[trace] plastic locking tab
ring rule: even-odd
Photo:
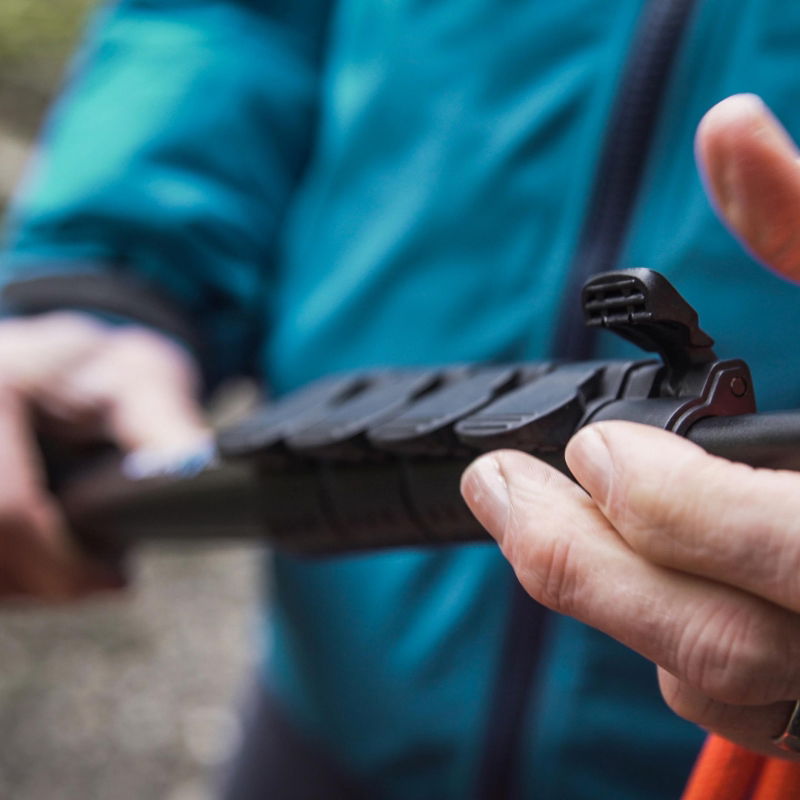
[[[508,447],[534,452],[546,452],[563,448],[584,415],[588,404],[597,394],[604,366],[599,361],[560,365],[550,372],[506,395],[477,413],[462,420],[455,426],[456,435],[465,444],[480,450]]]
[[[223,459],[236,460],[257,458],[261,460],[281,454],[285,450],[283,444],[286,437],[323,419],[337,406],[367,390],[373,381],[366,372],[322,378],[299,390],[263,407],[236,424],[222,430],[217,434],[217,449]]]
[[[333,408],[322,418],[311,425],[286,436],[286,445],[297,455],[324,459],[361,460],[371,451],[366,438],[367,431],[402,412],[408,404],[436,386],[446,379],[446,373],[439,369],[420,369],[416,370],[388,370],[377,372],[374,380],[367,388]]]
[[[424,397],[397,416],[371,429],[368,435],[370,442],[380,449],[399,454],[434,456],[451,455],[459,444],[453,432],[453,425],[462,418],[473,413],[490,402],[519,381],[520,368],[492,366],[478,369],[460,379],[444,384]]]

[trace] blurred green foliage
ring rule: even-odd
[[[85,16],[95,0],[1,0],[0,5],[0,67],[15,64],[27,63],[35,70],[37,62],[43,61],[63,60],[75,42]]]
[[[98,0],[0,0],[0,136],[4,129],[26,138],[31,136],[38,127],[41,117],[60,83],[64,65],[76,44],[88,12]]]

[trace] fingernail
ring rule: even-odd
[[[582,430],[574,436],[568,445],[566,455],[568,466],[577,480],[589,493],[596,502],[603,503],[607,499],[613,469],[613,465],[610,453],[603,435],[594,427],[590,426]]]
[[[507,483],[494,456],[488,455],[481,457],[471,464],[463,475],[461,486],[462,495],[470,509],[478,520],[497,541],[501,543],[506,527],[510,507]]]

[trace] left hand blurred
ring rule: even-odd
[[[502,450],[480,457],[465,473],[461,489],[473,513],[497,540],[526,590],[545,606],[577,618],[613,636],[657,664],[662,694],[670,707],[680,715],[756,751],[787,757],[770,742],[785,726],[800,691],[800,474],[754,469],[708,455],[692,443],[659,430],[623,421],[591,425],[574,436],[566,451],[567,464],[584,491],[561,474],[528,455]],[[758,98],[740,94],[714,107],[699,125],[696,144],[699,164],[713,204],[747,249],[767,266],[800,282],[800,159],[790,138]]]

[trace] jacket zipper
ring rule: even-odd
[[[566,285],[554,349],[558,358],[577,360],[591,358],[594,342],[578,313],[578,295],[584,282],[593,274],[615,268],[622,249],[648,157],[659,112],[681,39],[697,0],[650,0],[639,23],[609,122],[590,203]],[[483,757],[476,787],[476,797],[488,800],[509,800],[518,794],[519,752],[526,719],[531,715],[538,669],[548,614],[514,580],[510,613],[487,725]]]
[[[579,293],[585,281],[594,274],[617,268],[650,150],[658,116],[682,36],[697,0],[650,0],[636,35],[612,113],[587,214],[566,285],[554,348],[556,357],[573,360],[591,358],[594,334],[584,326],[579,314]]]

